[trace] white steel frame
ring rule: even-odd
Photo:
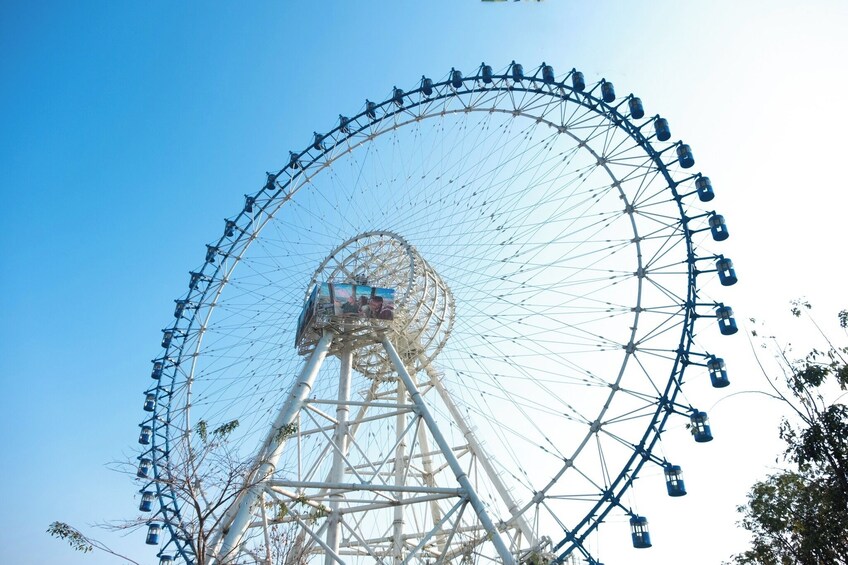
[[[441,564],[472,548],[451,545],[457,532],[453,530],[469,506],[479,521],[477,545],[491,543],[499,563],[514,564],[520,538],[524,536],[524,550],[537,542],[523,515],[510,516],[496,524],[456,453],[469,454],[482,466],[487,478],[502,497],[504,505],[514,514],[517,506],[433,368],[428,364],[421,384],[409,373],[394,344],[384,332],[380,342],[397,376],[396,402],[381,401],[372,393],[363,401],[351,401],[351,367],[353,351],[344,345],[338,354],[341,360],[337,399],[307,398],[337,335],[327,331],[307,358],[303,368],[257,455],[257,466],[222,523],[220,541],[212,557],[214,563],[233,563],[250,528],[262,528],[266,539],[269,522],[263,502],[265,498],[299,500],[306,489],[321,491],[328,505],[326,518],[317,529],[309,525],[304,517],[294,512],[287,515],[287,521],[297,522],[309,540],[306,544],[324,555],[324,564],[347,563],[343,554],[368,555],[380,563],[415,563],[428,557]],[[296,422],[301,413],[314,413],[332,422],[330,426],[315,427],[304,433],[323,433],[332,456],[332,468],[326,481],[283,480],[273,477],[276,466],[290,437],[279,432]],[[349,449],[355,446],[355,428],[368,420],[368,408],[394,409],[396,441],[393,454],[370,464],[377,469],[370,481],[353,466],[347,456]],[[362,539],[344,518],[394,506],[395,518],[391,535],[384,538]],[[428,392],[436,392],[469,443],[458,448],[449,444],[420,392],[422,384]],[[417,504],[428,505],[434,526],[426,531],[410,530],[404,522],[404,507]],[[430,477],[428,485],[405,484],[412,458],[408,456],[406,441],[410,437],[417,439],[423,473]],[[433,483],[433,455],[443,457],[456,482],[450,486]],[[373,477],[390,465],[392,483],[374,484]],[[361,493],[381,494],[387,502],[357,501]],[[441,538],[441,552],[423,551],[435,538]],[[319,405],[336,405],[335,419],[320,409]],[[345,468],[361,481],[345,481]],[[312,509],[323,509],[321,502],[304,501]],[[438,501],[450,501],[450,508],[443,513]],[[359,414],[349,420],[350,409],[358,406]],[[435,443],[435,451],[429,450],[430,439]],[[343,543],[344,532],[349,532],[348,542]],[[486,553],[485,547],[473,550]]]

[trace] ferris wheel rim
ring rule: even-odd
[[[545,83],[540,77],[524,77],[524,81],[531,83],[533,87],[520,87],[509,83],[510,77],[505,73],[501,75],[495,75],[495,82],[500,79],[503,84],[499,86],[479,87],[480,75],[462,78],[463,87],[472,83],[476,86],[461,92],[451,84],[451,78],[432,85],[437,89],[442,89],[437,97],[422,99],[408,106],[398,106],[394,98],[389,98],[370,109],[376,115],[369,118],[367,108],[352,118],[348,124],[366,117],[366,123],[354,131],[352,127],[343,140],[349,140],[382,122],[406,111],[413,106],[418,106],[478,93],[505,92],[522,92],[547,95],[553,98],[565,98],[586,108],[617,120],[616,124],[629,135],[657,164],[661,174],[667,179],[669,189],[677,201],[681,218],[686,218],[681,199],[676,190],[677,184],[660,156],[659,152],[655,151],[646,137],[642,135],[640,129],[631,122],[629,118],[599,98],[571,89],[562,81],[552,86]],[[212,305],[207,311],[205,319],[197,320],[193,316],[183,331],[182,340],[195,328],[203,334],[214,311],[217,301],[227,284],[229,277],[261,230],[261,227],[254,232],[238,229],[236,237],[229,237],[225,234],[213,247],[229,260],[228,269],[223,277],[216,280],[216,276],[224,266],[223,260],[218,263],[206,280],[201,279],[201,284],[205,283],[205,287],[197,296],[199,303],[203,303],[208,295],[214,296],[208,303]],[[285,187],[289,186],[322,157],[328,154],[332,148],[327,148],[307,163],[298,163],[303,156],[311,156],[310,150],[313,146],[308,147],[292,158],[292,162],[274,175],[273,187],[271,181],[253,197],[256,202],[266,191],[270,196],[268,202],[259,209],[265,211],[267,207],[276,204],[276,209],[265,217],[262,225],[273,220],[278,210],[294,197],[299,186],[286,193]],[[679,351],[662,395],[664,401],[673,404],[679,390],[674,386],[673,377],[678,372],[678,366],[688,353],[691,343],[687,336],[691,334],[695,319],[695,269],[693,263],[688,263],[687,296],[681,334]],[[598,522],[614,507],[609,502],[628,489],[635,476],[647,460],[634,451],[628,466],[633,470],[632,477],[628,479],[622,473],[611,487],[608,495],[598,501],[596,508],[605,507],[607,511],[595,513]],[[671,413],[660,402],[650,426],[647,426],[642,443],[647,445],[648,452],[659,438],[659,432],[651,435],[651,429],[655,426],[662,430]],[[278,177],[293,165],[297,163],[300,172],[292,176],[282,186],[277,183]],[[172,438],[167,435],[164,439],[164,448],[154,459],[154,469],[163,458],[167,460],[169,449],[168,443]],[[690,230],[684,229],[682,233],[689,253],[694,253]],[[229,220],[228,227],[239,228],[239,220],[247,214],[243,212],[233,220]],[[343,126],[341,125],[320,137],[323,141],[336,132],[342,133]],[[197,356],[192,356],[191,368],[187,372],[189,381],[193,379],[194,365]],[[574,536],[573,541],[579,543],[592,531],[591,527],[580,536]],[[618,381],[631,354],[628,350],[625,354],[625,360],[619,375]],[[184,354],[181,350],[176,351],[177,355],[175,359],[177,366]],[[408,92],[404,96],[411,96],[417,93],[423,93],[421,88]],[[202,335],[196,345],[194,354],[201,349]],[[636,310],[633,334],[638,321],[640,311]],[[169,406],[163,420],[170,421],[170,404]],[[616,484],[624,482],[620,491],[613,493]],[[172,358],[170,346],[162,358]],[[174,379],[170,383],[171,389],[163,393],[168,395],[173,393]],[[557,548],[567,543],[569,536],[566,535]],[[571,93],[557,94],[553,92],[554,88]],[[314,174],[319,174],[329,163],[316,170]],[[390,129],[396,129],[406,126],[404,122]],[[578,140],[574,132],[563,132]],[[221,252],[226,241],[229,245],[228,250]],[[417,121],[433,116],[424,116],[410,121]],[[377,115],[375,111],[383,109],[385,113]],[[681,364],[680,375],[685,367],[685,363]],[[556,482],[555,478],[543,492]],[[179,509],[175,507],[175,515],[179,516]],[[190,431],[190,425],[185,425],[186,432]],[[236,254],[230,254],[229,250],[237,250]],[[615,175],[608,171],[611,178],[615,179]],[[384,130],[377,135],[381,135],[390,130]],[[370,139],[361,141],[361,143],[368,143]],[[209,264],[207,261],[201,275]],[[340,141],[331,147],[339,146]],[[614,389],[609,395],[615,395]],[[642,292],[638,292],[639,300]]]

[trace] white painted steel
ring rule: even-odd
[[[323,335],[304,367],[286,402],[280,411],[266,439],[259,461],[259,465],[246,484],[238,503],[238,510],[221,545],[217,560],[220,564],[230,562],[236,557],[238,547],[253,518],[258,501],[264,488],[264,483],[273,473],[287,439],[285,431],[294,421],[312,387],[313,383],[333,341],[333,334],[328,332]]]
[[[402,380],[409,393],[412,400],[415,405],[420,416],[425,422],[432,436],[442,452],[457,480],[465,492],[466,497],[483,525],[504,565],[510,565],[515,563],[514,557],[510,552],[488,514],[485,507],[473,487],[467,475],[458,462],[450,446],[445,439],[412,379],[393,345],[388,338],[384,336],[382,343],[397,373]]]
[[[489,479],[506,505],[512,517],[509,521],[514,521],[530,546],[534,546],[537,542],[536,535],[528,523],[524,514],[520,514],[518,505],[492,464],[491,459],[486,455],[485,451],[474,433],[442,383],[437,372],[430,365],[426,365],[425,370],[433,386],[448,409],[454,421],[460,429],[474,454],[486,473]]]
[[[352,352],[349,347],[341,351],[341,363],[339,383],[338,402],[336,414],[337,423],[333,438],[334,450],[332,466],[329,483],[341,483],[344,479],[344,469],[347,451],[348,419],[351,378]],[[340,491],[331,495],[329,504],[330,512],[327,523],[327,545],[333,553],[338,553],[339,549],[340,523],[341,517],[339,513],[343,495]],[[332,565],[334,558],[328,552],[325,558],[325,565]]]

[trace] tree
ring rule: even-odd
[[[83,553],[88,553],[95,549],[108,553],[127,562],[140,565],[138,562],[116,552],[101,542],[85,535],[77,529],[66,523],[57,521],[50,524],[46,532],[56,538],[65,540],[70,544],[72,548]]]
[[[252,460],[244,461],[237,456],[237,450],[229,436],[240,426],[237,419],[212,428],[202,419],[194,425],[191,433],[186,433],[183,441],[174,442],[172,456],[158,468],[156,478],[150,480],[164,488],[177,499],[181,512],[179,517],[168,515],[169,524],[186,546],[191,562],[197,565],[204,565],[212,553],[211,549],[213,533],[223,518],[225,512],[241,493],[254,486],[247,477],[252,477],[255,464]],[[305,561],[297,554],[295,539],[296,524],[274,521],[268,528],[267,541],[249,552],[255,562],[265,565],[300,564]],[[87,553],[96,549],[131,563],[137,562],[114,551],[98,540],[85,534],[68,523],[57,521],[50,524],[46,532],[56,538],[67,541],[74,550]],[[98,525],[107,530],[130,531],[147,527],[148,523],[157,521],[156,514]],[[269,501],[264,506],[274,517],[289,510],[276,501]],[[137,467],[131,462],[122,462],[116,466],[116,470],[135,476]]]
[[[753,485],[746,504],[737,508],[743,516],[740,525],[752,534],[751,549],[732,557],[731,563],[739,565],[848,565],[848,407],[839,402],[848,387],[848,348],[835,346],[809,315],[810,305],[804,301],[794,301],[792,315],[807,317],[828,345],[824,350],[813,349],[804,359],[790,360],[787,348],[773,344],[779,365],[783,371],[783,387],[778,387],[769,379],[778,398],[791,407],[793,416],[782,420],[778,433],[787,446],[782,457],[789,467]],[[848,311],[842,310],[837,318],[844,331],[848,326]],[[841,393],[831,402],[832,392]]]

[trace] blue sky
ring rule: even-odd
[[[331,128],[339,113],[355,113],[367,99],[383,100],[396,85],[410,89],[422,74],[442,78],[452,66],[471,73],[483,60],[500,69],[514,59],[530,70],[545,60],[561,73],[577,66],[591,82],[605,77],[615,82],[618,93],[637,92],[650,114],[660,112],[693,148],[699,169],[710,176],[717,193],[716,208],[726,216],[732,237],[724,248],[741,276],[729,299],[742,320],[750,316],[780,320],[789,299],[806,294],[824,315],[846,306],[839,279],[848,273],[842,250],[848,189],[844,177],[844,139],[848,124],[841,97],[847,89],[848,5],[844,2],[593,2],[570,0],[512,3],[438,1],[188,3],[73,2],[6,2],[0,14],[0,183],[5,204],[0,294],[4,322],[0,328],[0,377],[3,381],[2,530],[0,561],[8,563],[109,563],[103,556],[80,556],[43,534],[51,520],[65,520],[81,527],[133,515],[135,484],[106,465],[134,455],[143,389],[149,384],[149,366],[176,299],[185,292],[189,271],[204,261],[204,244],[218,237],[225,218],[240,210],[244,194],[260,189],[266,170],[279,169],[291,150],[310,143],[312,132]],[[714,441],[699,461],[713,476],[712,489],[730,491],[707,516],[732,530],[733,505],[743,501],[746,486],[774,464],[776,420],[781,408],[734,399],[731,412],[762,415],[739,423],[740,443]],[[144,561],[153,559],[139,532],[126,539],[91,529],[107,542]],[[713,563],[739,549],[744,539],[729,533],[725,543],[710,543],[703,563]],[[631,563],[674,562],[668,543],[634,557]],[[737,356],[724,355],[738,367],[751,366],[740,337]],[[687,511],[696,516],[707,499],[692,496]],[[762,444],[762,453],[742,455],[751,443]]]

